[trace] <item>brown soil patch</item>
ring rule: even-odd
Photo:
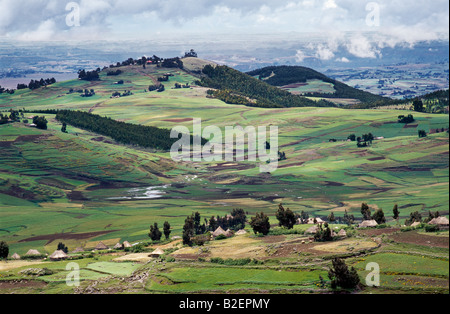
[[[28,242],[37,241],[48,240],[47,244],[48,244],[55,240],[82,240],[92,238],[114,232],[119,230],[110,230],[108,231],[101,231],[95,232],[81,233],[75,234],[77,233],[69,233],[51,234],[32,237],[20,240],[19,242]]]
[[[286,89],[296,88],[309,85],[308,83],[295,83],[287,85],[281,87],[281,88]]]
[[[416,231],[410,231],[408,232],[403,232],[390,236],[390,238],[397,242],[413,244],[428,246],[432,247],[449,248],[449,237],[437,236],[420,234]]]
[[[405,124],[403,128],[417,128],[418,126],[418,124]]]
[[[398,232],[396,231],[400,231],[400,228],[385,228],[383,229],[371,229],[359,230],[358,232],[364,235],[369,236],[378,236],[384,234],[392,234]]]
[[[42,281],[26,280],[15,280],[13,281],[0,281],[0,290],[5,289],[11,290],[12,293],[13,289],[20,288],[42,288],[44,287],[48,284]]]
[[[266,236],[262,238],[262,242],[267,243],[275,243],[282,242],[284,241],[286,237],[283,235],[279,235],[275,236]]]
[[[382,156],[378,157],[370,158],[367,159],[370,161],[385,160],[386,158]]]

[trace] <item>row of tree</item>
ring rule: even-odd
[[[19,83],[17,86],[17,90],[25,89],[28,88],[31,90],[33,90],[50,85],[56,83],[56,79],[54,78],[49,78],[45,79],[41,78],[40,80],[31,80],[29,84],[28,85],[26,84]]]
[[[90,131],[104,136],[108,136],[120,143],[124,144],[137,145],[146,148],[158,149],[168,151],[177,140],[169,138],[171,131],[167,129],[161,129],[156,127],[133,124],[117,121],[110,118],[104,117],[90,113],[81,111],[61,110],[43,110],[39,113],[56,114],[56,119],[62,123]],[[202,138],[202,146],[208,141]],[[194,138],[191,135],[191,143]]]

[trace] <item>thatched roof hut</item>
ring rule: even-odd
[[[15,252],[12,256],[12,259],[19,260],[20,260],[21,257],[19,257],[21,256],[16,253]]]
[[[374,220],[366,220],[361,223],[360,223],[358,227],[360,228],[375,227],[379,224]]]
[[[77,247],[76,249],[71,252],[73,253],[77,253],[84,252],[84,249],[81,247]]]
[[[123,244],[124,249],[125,248],[129,248],[133,246],[127,241],[124,241]]]
[[[317,226],[313,226],[309,228],[305,231],[305,234],[316,234],[316,233],[319,229],[319,227]]]
[[[148,255],[151,257],[156,258],[165,253],[164,252],[162,249],[158,248],[157,249],[153,251],[153,252]]]
[[[248,232],[243,229],[240,230],[235,233],[235,235],[239,235],[248,234],[246,233]]]
[[[340,237],[346,237],[347,235],[346,231],[343,229],[341,229],[338,233],[337,235]]]
[[[93,249],[96,250],[107,250],[110,248],[103,243],[104,242],[99,242],[95,248]]]
[[[63,251],[62,250],[58,250],[51,254],[49,258],[53,261],[57,261],[67,259],[68,255]]]
[[[307,224],[322,224],[326,222],[321,219],[321,218],[315,217],[317,218],[308,218]]]
[[[112,248],[117,250],[118,249],[123,249],[123,245],[118,242],[118,243]]]
[[[42,255],[39,251],[34,249],[30,249],[25,255],[26,256],[37,256]]]
[[[220,236],[218,235],[223,235],[227,236],[225,231],[219,226],[212,234],[213,238]]]
[[[227,229],[226,233],[225,231],[225,236],[230,237],[232,237],[234,233],[229,229]]]
[[[435,218],[430,221],[429,224],[433,225],[444,226],[449,226],[449,220],[445,217],[441,216],[436,218]]]

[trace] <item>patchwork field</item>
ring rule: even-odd
[[[27,109],[20,122],[0,125],[0,240],[8,242],[10,255],[17,253],[22,256],[30,249],[38,249],[43,255],[53,253],[61,241],[72,251],[79,246],[87,249],[84,258],[80,259],[82,285],[79,291],[64,285],[67,261],[16,261],[0,262],[0,292],[18,291],[67,293],[88,291],[165,293],[202,292],[325,292],[320,276],[329,284],[326,268],[333,256],[344,256],[363,278],[366,274],[365,264],[372,260],[380,264],[382,288],[366,288],[363,292],[448,292],[448,232],[401,231],[401,226],[411,213],[419,211],[425,219],[430,211],[449,217],[448,183],[448,132],[441,132],[419,139],[417,131],[449,127],[448,115],[411,112],[416,121],[408,126],[396,122],[400,111],[391,109],[351,110],[335,108],[288,108],[266,109],[227,104],[219,100],[206,97],[206,88],[195,86],[195,73],[201,65],[191,60],[189,73],[176,69],[130,66],[119,76],[107,76],[104,71],[97,82],[67,81],[33,91],[21,90],[12,95],[0,94],[0,109],[4,114],[10,109]],[[260,161],[176,162],[165,152],[118,144],[113,139],[67,125],[67,133],[61,133],[61,125],[52,114],[46,114],[48,130],[32,129],[24,120],[36,115],[33,111],[58,108],[82,110],[125,122],[169,129],[181,125],[193,130],[192,120],[200,117],[203,127],[216,126],[223,130],[228,126],[279,126],[279,150],[287,155],[273,173],[260,173]],[[148,236],[149,226],[157,221],[161,229],[165,220],[171,224],[172,236],[181,236],[185,218],[198,210],[203,219],[229,214],[233,208],[243,208],[249,218],[259,211],[270,217],[273,233],[265,237],[254,236],[247,224],[247,235],[207,243],[204,247],[184,247],[177,242],[152,243]],[[382,208],[387,218],[386,229],[360,230],[348,228],[349,237],[328,243],[313,242],[304,232],[311,225],[296,225],[291,233],[277,227],[276,211],[280,203],[300,215],[302,211],[325,220],[331,212],[340,220],[346,212],[355,215],[356,223],[362,220],[361,205],[364,201],[372,211]],[[111,247],[120,242],[141,243],[143,252],[89,253],[100,241]],[[370,146],[360,147],[347,139],[352,133],[358,137],[371,132],[375,138]],[[146,91],[158,78],[167,73],[172,74],[163,93]],[[47,268],[53,270],[52,274],[34,277],[22,276],[19,272],[31,268]],[[240,266],[214,263],[214,258],[238,260],[247,259],[262,262]],[[164,263],[147,255],[160,245],[166,251]],[[70,89],[95,89],[95,97],[80,97],[80,93],[69,93]],[[130,90],[134,95],[111,99],[112,92]],[[392,219],[392,209],[397,203],[400,213],[399,221]],[[189,84],[190,88],[175,89],[175,83]],[[15,282],[21,278],[29,280],[28,284]],[[338,231],[343,225],[331,225]],[[123,79],[124,85],[113,84]]]

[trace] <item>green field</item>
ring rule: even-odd
[[[171,223],[173,236],[181,236],[185,217],[196,211],[201,212],[202,218],[229,214],[233,208],[243,208],[250,216],[262,211],[268,214],[272,225],[278,225],[275,215],[279,202],[299,214],[303,210],[313,217],[326,218],[332,211],[336,217],[343,217],[346,210],[361,220],[361,203],[367,202],[372,210],[383,208],[389,226],[397,225],[392,216],[392,208],[396,203],[400,209],[400,224],[414,211],[419,211],[425,218],[430,210],[448,217],[449,197],[448,132],[430,134],[425,138],[418,138],[418,131],[449,127],[448,115],[411,112],[417,121],[408,126],[397,123],[398,110],[383,109],[353,110],[334,108],[289,108],[265,109],[226,104],[219,100],[206,97],[206,88],[197,87],[194,83],[198,78],[180,69],[128,66],[121,75],[110,77],[103,71],[98,82],[69,81],[32,91],[21,90],[12,95],[0,94],[0,109],[4,114],[10,109],[27,109],[21,122],[0,125],[0,239],[8,243],[11,255],[16,252],[22,255],[32,248],[51,255],[59,242],[63,242],[72,250],[80,246],[91,249],[101,240],[111,246],[120,241],[148,242],[149,226],[157,221],[161,228],[165,220]],[[61,133],[61,125],[53,115],[47,114],[48,130],[39,130],[28,126],[22,121],[34,115],[32,111],[58,108],[82,110],[125,122],[170,129],[178,124],[192,129],[192,118],[201,118],[203,127],[215,125],[223,129],[227,126],[264,126],[275,125],[279,127],[279,150],[286,153],[287,159],[279,162],[277,170],[270,174],[260,172],[259,162],[173,162],[169,153],[118,144],[112,139],[69,126],[68,133]],[[206,265],[196,268],[181,264],[150,277],[145,286],[146,292],[227,291],[254,289],[307,291],[317,289],[318,276],[327,277],[322,270],[304,271],[222,268]],[[404,276],[421,276],[448,279],[448,262],[426,258],[387,254],[368,256],[386,269],[383,275],[391,288],[402,284],[392,280],[393,273],[400,273]],[[119,265],[106,260],[84,265],[82,275],[85,280],[102,278],[110,274],[129,276],[138,268],[130,264]],[[349,135],[361,136],[370,132],[376,137],[371,146],[358,148],[355,142],[346,141]],[[145,91],[164,73],[173,74],[162,93]],[[77,93],[67,94],[72,89],[95,89],[96,96],[84,98]],[[110,99],[113,91],[132,90],[132,96]],[[63,279],[65,272],[47,277],[48,282]],[[191,84],[191,88],[173,89],[176,83]],[[124,85],[113,84],[120,79],[124,80]]]

